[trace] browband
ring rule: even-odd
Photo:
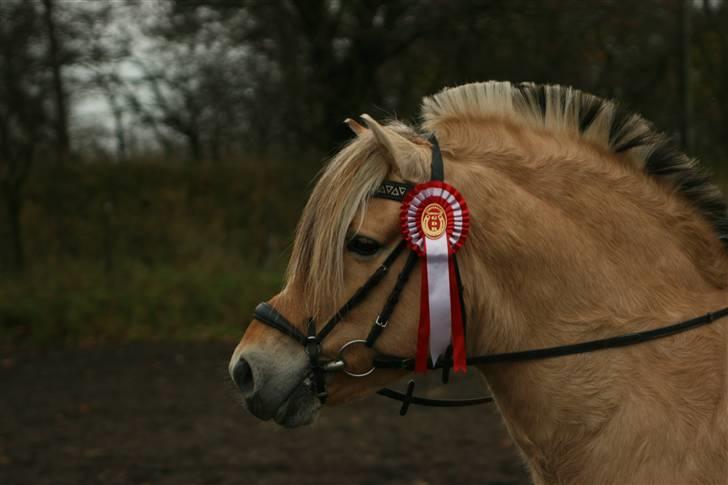
[[[414,185],[408,183],[386,180],[382,182],[382,183],[372,195],[371,197],[387,199],[399,202],[402,202],[409,191]]]
[[[399,202],[403,201],[406,195],[415,185],[413,184],[388,180],[384,180],[371,197],[387,199]],[[440,181],[444,180],[444,166],[438,140],[433,133],[428,138],[432,146],[431,176],[431,180],[435,180]]]

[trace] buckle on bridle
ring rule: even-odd
[[[308,336],[306,341],[305,349],[310,358],[317,359],[320,353],[320,343],[319,339],[315,336]]]
[[[305,346],[305,350],[308,355],[311,362],[312,366],[316,366],[320,352],[321,343],[315,329],[315,324],[313,318],[309,318],[307,326],[307,333]]]
[[[388,323],[388,319],[383,322],[381,320],[381,315],[378,315],[375,321],[375,324],[383,329],[387,327]]]

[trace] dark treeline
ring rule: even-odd
[[[0,277],[5,283],[5,300],[0,293],[0,324],[25,325],[32,311],[15,307],[19,297],[46,292],[39,281],[51,274],[77,274],[87,287],[97,288],[96,273],[121,277],[162,268],[185,268],[202,260],[218,262],[202,271],[213,280],[219,268],[244,273],[252,267],[278,272],[307,184],[325,158],[350,136],[341,120],[367,111],[377,117],[416,118],[421,97],[449,85],[492,79],[566,84],[623,102],[674,135],[690,153],[719,168],[728,157],[728,4],[722,0],[543,0],[539,1],[349,0],[120,0],[101,2],[65,0],[2,0],[0,6]],[[81,290],[58,280],[58,294]],[[27,307],[35,310],[38,301],[28,296]]]

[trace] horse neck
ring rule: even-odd
[[[463,276],[470,309],[469,351],[473,354],[519,350],[570,343],[659,327],[727,306],[725,253],[709,227],[690,207],[605,154],[564,141],[560,152],[547,150],[555,146],[541,140],[542,149],[525,152],[517,146],[508,146],[509,133],[493,134],[499,144],[483,163],[478,163],[483,154],[472,151],[452,176],[468,200],[474,220],[471,240],[462,255]],[[672,472],[685,454],[685,442],[695,443],[696,429],[718,434],[718,440],[728,440],[728,366],[726,321],[708,327],[642,345],[544,361],[492,366],[483,369],[512,435],[527,456],[537,474],[548,481],[591,480],[600,473],[624,473],[625,481],[634,480],[635,473],[645,473],[645,460]],[[716,440],[705,444],[702,458],[728,452]],[[706,462],[707,474],[716,467]]]

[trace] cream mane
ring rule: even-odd
[[[422,131],[437,133],[438,124],[449,119],[475,119],[494,115],[522,124],[561,133],[565,136],[579,137],[604,149],[623,156],[637,169],[680,194],[708,220],[724,243],[728,243],[728,220],[725,202],[718,188],[711,183],[695,161],[678,150],[673,143],[639,115],[626,111],[613,102],[567,87],[501,82],[486,82],[469,84],[444,90],[422,101]],[[384,159],[372,134],[367,131],[356,138],[333,158],[322,171],[300,220],[287,273],[288,286],[300,285],[305,295],[307,311],[317,318],[330,311],[332,302],[341,301],[340,289],[343,281],[343,254],[348,230],[357,214],[363,215],[368,199],[388,174],[389,166]],[[418,129],[395,122],[387,126],[413,141],[422,137]]]
[[[615,103],[569,87],[527,83],[515,84],[491,81],[448,88],[435,95],[424,99],[422,107],[423,130],[436,132],[437,124],[449,118],[479,118],[495,115],[518,123],[562,133],[566,136],[577,136],[613,153],[623,155],[639,170],[678,192],[712,224],[721,240],[728,246],[728,213],[725,201],[718,187],[710,182],[708,176],[695,160],[682,153],[668,137],[658,131],[645,119],[624,109]]]

